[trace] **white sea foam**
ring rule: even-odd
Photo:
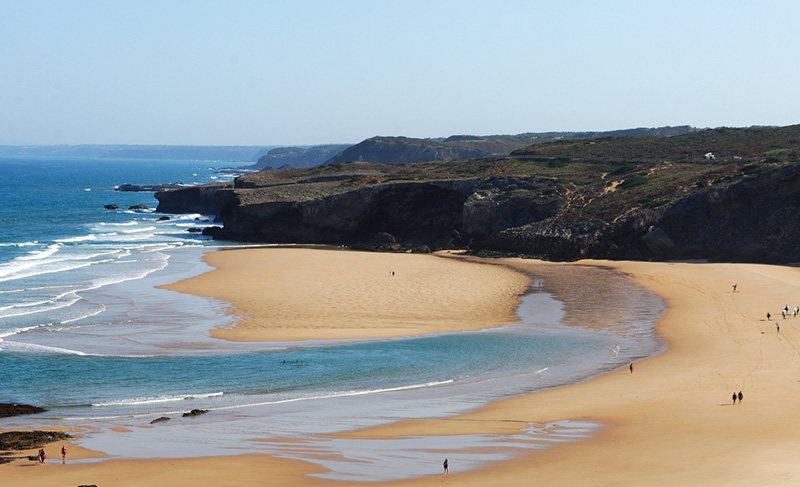
[[[0,278],[0,282],[31,277],[45,274],[49,274],[74,270],[90,266],[100,262],[83,262],[83,263],[72,265],[68,265],[56,268],[40,269],[36,271],[24,273],[25,272],[18,272],[12,275],[10,273],[6,273],[0,272],[0,276],[5,276]]]
[[[122,233],[128,234],[137,233],[148,232],[152,232],[156,230],[156,227],[152,226],[147,226],[149,227],[145,227],[128,230],[122,230]]]
[[[139,224],[139,223],[135,221],[130,221],[132,222],[115,223],[107,222],[101,222],[96,224],[96,225],[101,227],[108,226],[114,227],[119,226],[135,226]]]
[[[239,404],[214,408],[210,409],[218,410],[235,409],[239,408],[263,406],[288,403],[302,401],[328,399],[366,395],[422,389],[454,383],[453,379],[429,382],[426,383],[384,388],[361,390],[339,391],[314,394],[308,394],[298,397],[289,398],[253,403]]]
[[[2,338],[12,336],[32,330],[46,325],[33,325],[35,326],[21,327],[13,328],[4,330],[0,330],[0,341],[2,341]]]
[[[16,243],[12,242],[4,243],[0,243],[0,247],[24,247],[28,246],[41,245],[38,241],[31,241],[33,242],[28,242]]]
[[[58,354],[82,356],[88,356],[92,355],[84,352],[57,347],[42,345],[17,342],[3,341],[6,350],[18,352],[20,351],[28,353],[43,353]]]
[[[94,234],[88,234],[90,235],[71,237],[73,238],[58,239],[54,241],[62,243],[76,243],[81,242],[94,241],[98,239],[98,235]]]
[[[54,254],[59,251],[62,246],[61,244],[53,244],[42,250],[32,252],[25,256],[21,256],[14,259],[20,261],[37,260],[44,259]]]
[[[101,305],[95,309],[90,313],[86,313],[82,315],[69,319],[65,319],[60,323],[66,324],[85,319],[89,317],[97,315],[101,313],[106,309],[105,305]]]
[[[9,262],[0,265],[0,281],[6,281],[16,279],[21,279],[38,275],[71,270],[89,265],[105,262],[104,260],[97,260],[93,262],[83,263],[76,266],[73,262],[80,261],[87,261],[104,257],[110,257],[124,253],[125,249],[95,250],[88,253],[75,252],[54,257],[56,251],[62,248],[61,244],[56,244],[43,251],[33,253],[28,256],[17,258]],[[52,250],[48,250],[52,247],[58,247]]]
[[[214,407],[202,406],[206,409],[214,411],[230,410],[283,404],[302,401],[332,399],[347,397],[429,388],[452,383],[455,380],[437,381],[413,385],[355,391],[343,391],[315,394],[308,394],[298,397],[250,403],[241,403]],[[203,395],[199,394],[168,396],[158,396],[110,401],[105,403],[92,404],[93,407],[122,406],[137,406],[173,402],[191,399],[205,399],[223,396],[222,392]],[[156,412],[152,411],[110,416],[71,418],[75,420],[112,419],[179,414],[186,411],[177,409],[166,411],[160,410]],[[237,394],[238,397],[247,397]]]
[[[202,399],[223,396],[224,392],[214,392],[212,393],[203,393],[178,395],[156,396],[141,397],[126,399],[115,400],[101,403],[94,403],[90,405],[93,407],[128,406],[165,403],[178,401]]]
[[[37,266],[42,264],[41,263],[31,262],[24,263],[20,263],[20,261],[16,260],[8,263],[0,264],[0,278],[14,274]]]
[[[65,293],[65,294],[49,299],[36,302],[16,304],[0,309],[0,318],[10,318],[22,316],[69,307],[80,299],[75,293]]]
[[[0,294],[11,294],[24,292],[45,290],[54,289],[58,289],[66,286],[39,286],[37,287],[31,287],[15,289],[0,290]]]

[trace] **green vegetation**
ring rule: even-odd
[[[342,162],[309,168],[262,172],[246,175],[243,179],[273,178],[297,181],[335,181],[349,187],[390,182],[497,177],[530,177],[550,180],[556,185],[541,195],[544,199],[555,201],[560,198],[575,218],[593,218],[612,220],[639,208],[656,208],[689,194],[716,185],[730,183],[800,163],[800,126],[775,128],[756,128],[742,129],[726,128],[698,131],[668,137],[650,136],[605,137],[587,140],[562,140],[526,146],[505,157],[486,157],[458,160],[388,164],[368,162]],[[496,197],[511,198],[514,192],[510,190]],[[450,142],[462,144],[470,141],[458,139]],[[710,152],[714,154],[714,158],[703,157]]]

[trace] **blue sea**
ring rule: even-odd
[[[230,343],[211,338],[208,329],[233,323],[227,303],[168,291],[157,287],[211,270],[201,261],[203,253],[239,244],[212,240],[187,230],[213,225],[214,215],[156,214],[154,193],[115,192],[121,184],[202,183],[232,179],[236,173],[210,161],[73,159],[6,157],[0,159],[0,379],[0,403],[28,403],[49,409],[41,415],[0,419],[0,429],[64,427],[79,433],[81,446],[105,452],[112,458],[184,457],[262,452],[319,463],[327,472],[319,476],[342,480],[385,480],[423,475],[440,464],[439,449],[463,469],[474,468],[530,447],[537,436],[563,435],[565,440],[583,438],[602,425],[587,425],[567,418],[559,425],[533,425],[522,434],[524,441],[486,435],[403,439],[381,444],[329,439],[326,434],[414,418],[442,417],[475,408],[492,401],[585,380],[663,350],[653,328],[666,307],[660,299],[605,269],[543,270],[518,310],[520,324],[491,330],[394,339],[279,343]],[[277,440],[288,437],[303,442],[303,449]],[[182,418],[191,409],[209,410],[201,416]],[[107,204],[118,204],[119,210],[105,210]],[[160,416],[172,419],[151,425]],[[148,209],[126,209],[143,203]]]

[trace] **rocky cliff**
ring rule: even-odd
[[[395,249],[427,247],[433,249],[460,247],[477,237],[483,238],[503,229],[540,220],[554,214],[556,193],[548,190],[554,186],[554,181],[546,178],[497,177],[474,179],[387,183],[349,187],[337,181],[307,183],[305,188],[284,185],[258,188],[239,188],[218,190],[219,214],[225,225],[216,236],[223,239],[283,243],[317,243]],[[500,195],[512,187],[516,193],[510,197]]]
[[[707,259],[718,261],[780,263],[800,262],[800,229],[797,224],[800,220],[800,166],[795,166],[734,183],[704,190],[655,209],[640,209],[610,222],[597,219],[567,222],[554,218],[541,220],[525,226],[505,229],[475,245],[476,249],[490,250],[505,253],[531,254],[557,260],[569,260],[581,258],[630,259],[634,260]]]
[[[580,197],[553,178],[496,176],[468,179],[385,183],[370,185],[349,186],[333,181],[265,186],[256,188],[220,187],[192,191],[184,189],[157,194],[162,209],[200,211],[187,202],[207,201],[213,190],[217,212],[225,225],[214,236],[228,240],[279,243],[321,243],[383,250],[468,248],[472,251],[534,256],[557,260],[584,258],[633,259],[669,259],[688,258],[756,262],[800,262],[800,166],[793,166],[744,180],[699,191],[656,208],[638,209],[610,221],[597,218],[581,218],[563,202]]]
[[[217,201],[217,191],[223,188],[232,187],[232,183],[216,183],[206,185],[187,187],[173,190],[157,191],[154,197],[160,201],[156,211],[162,213],[198,213],[210,215],[215,215],[219,213],[219,209]]]
[[[391,251],[466,248],[475,253],[532,256],[557,260],[592,258],[661,260],[691,258],[732,261],[783,263],[800,261],[800,127],[781,131],[783,143],[770,142],[759,152],[740,148],[722,160],[688,157],[721,137],[719,131],[670,141],[663,153],[651,149],[656,146],[639,139],[631,143],[648,146],[646,153],[612,144],[615,157],[607,158],[597,150],[607,142],[582,142],[591,153],[585,160],[575,155],[566,160],[557,145],[529,151],[517,157],[398,166],[381,164],[355,163],[324,166],[311,171],[268,171],[240,176],[233,185],[158,193],[159,211],[195,210],[192,201],[214,206],[224,226],[213,231],[216,238],[271,243],[321,243]],[[752,131],[743,130],[742,137],[752,137]],[[625,159],[626,152],[634,153],[633,159]]]

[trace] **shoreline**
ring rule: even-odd
[[[236,318],[234,325],[211,329],[213,338],[236,342],[294,342],[310,340],[356,340],[420,336],[434,333],[472,331],[499,327],[518,322],[515,310],[531,282],[529,276],[489,261],[443,260],[433,265],[429,254],[386,254],[345,250],[272,247],[265,248],[224,249],[204,254],[203,261],[215,270],[179,282],[157,287],[187,294],[212,298],[230,303],[229,314]],[[269,316],[262,311],[269,308]]]
[[[780,316],[779,308],[800,294],[800,270],[792,268],[746,264],[661,263],[585,261],[566,265],[573,267],[606,265],[628,276],[638,284],[662,296],[670,305],[658,324],[658,334],[670,344],[666,352],[637,363],[634,374],[623,368],[576,385],[568,385],[526,396],[503,400],[469,413],[446,418],[407,421],[334,435],[329,438],[371,441],[407,436],[442,436],[486,434],[511,435],[521,430],[570,418],[604,425],[589,438],[529,453],[511,462],[495,462],[472,472],[458,472],[457,456],[451,456],[451,472],[461,485],[509,485],[534,480],[551,485],[573,485],[591,478],[594,485],[643,485],[705,484],[758,485],[763,484],[794,485],[800,474],[793,455],[800,444],[789,427],[800,415],[791,410],[795,368],[800,362],[796,346],[800,331],[791,318],[784,319],[779,334],[763,315],[768,311]],[[252,468],[285,485],[332,485],[332,481],[306,476],[321,470],[312,464],[259,455],[228,458],[169,460],[173,472],[162,472],[165,460],[134,461],[110,460],[97,464],[66,466],[99,484],[113,478],[116,485],[143,485],[133,478],[118,478],[121,473],[141,469],[151,482],[170,482],[174,485],[209,485],[203,472],[218,468],[236,471],[220,485],[233,485],[256,478]],[[0,467],[13,483],[61,486],[66,478],[78,478],[48,467],[49,483],[37,473],[13,466]],[[384,485],[430,485],[443,482],[438,469],[429,476],[380,484]],[[741,405],[731,406],[730,394],[743,389],[746,398]],[[514,265],[527,266],[528,262],[509,258]],[[738,283],[738,292],[731,292],[731,284]]]

